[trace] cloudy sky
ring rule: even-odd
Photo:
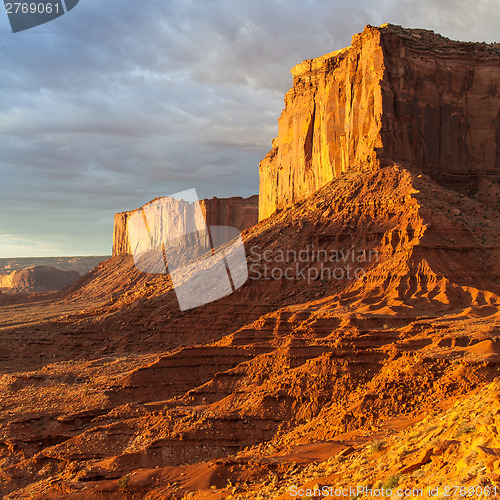
[[[144,1],[114,0],[82,0],[70,13],[37,28],[13,34],[4,11],[0,13],[0,257],[110,254],[114,212],[136,208],[157,195],[166,195],[195,186],[200,197],[246,195],[258,193],[258,164],[268,150],[277,130],[277,119],[283,107],[283,95],[291,84],[290,68],[299,62],[349,45],[351,36],[367,24],[378,25],[385,22],[432,29],[454,39],[499,42],[500,8],[498,0],[361,0],[356,2],[341,0],[154,0]]]

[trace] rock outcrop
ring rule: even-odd
[[[293,86],[285,97],[285,107],[279,120],[279,131],[272,148],[260,165],[259,219],[264,219],[277,210],[303,200],[342,172],[397,163],[414,165],[445,185],[471,194],[479,190],[484,181],[498,186],[500,169],[500,44],[470,43],[451,41],[431,31],[418,29],[406,29],[388,24],[380,27],[367,26],[363,32],[354,36],[350,47],[299,64],[292,69]],[[488,205],[498,206],[498,190],[488,189],[495,199],[488,199]]]
[[[225,198],[214,198],[200,200],[199,204],[207,226],[232,226],[237,228],[242,231],[256,224],[258,220],[258,196],[255,195],[248,198],[237,197]],[[127,223],[131,215],[137,212],[137,209],[131,211],[116,213],[114,221],[113,250],[113,255],[130,254],[131,252]],[[172,199],[172,220],[175,219],[175,213],[184,213],[186,201],[176,200]],[[144,206],[147,206],[160,198],[156,198]]]
[[[8,274],[15,270],[25,269],[39,266],[56,268],[65,271],[76,271],[82,276],[95,268],[100,263],[110,258],[110,254],[106,256],[79,256],[57,257],[33,257],[11,258],[0,258],[0,275]]]
[[[77,271],[64,271],[60,269],[48,266],[35,266],[24,269],[14,271],[6,275],[0,275],[0,287],[15,291],[36,292],[57,291],[71,284],[81,276]]]

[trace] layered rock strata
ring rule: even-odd
[[[258,220],[258,196],[255,195],[248,198],[237,197],[225,198],[214,198],[200,200],[199,205],[207,226],[232,226],[237,228],[242,231],[256,224]],[[117,213],[114,220],[113,251],[113,255],[131,254],[130,241],[127,225],[129,219],[138,209],[130,211]],[[171,210],[170,219],[173,221],[178,220],[182,220],[181,214],[185,213],[186,209],[186,202],[182,200],[177,200],[171,199]],[[145,206],[157,201],[157,197]],[[160,199],[168,201],[167,197]]]
[[[367,26],[363,32],[354,36],[350,47],[299,64],[292,69],[293,86],[285,95],[285,108],[280,116],[278,137],[274,139],[272,149],[260,164],[259,220],[265,219],[277,210],[302,201],[342,172],[397,163],[414,165],[448,187],[475,193],[485,181],[498,185],[500,168],[500,93],[498,87],[500,76],[500,44],[470,43],[451,41],[431,31],[419,29],[407,29],[387,24],[380,27]],[[494,200],[488,200],[490,206],[498,203],[497,193]]]
[[[0,287],[11,290],[20,291],[38,292],[53,291],[57,291],[71,284],[79,278],[80,274],[76,271],[64,271],[60,269],[49,266],[35,266],[24,269],[15,270],[9,274],[0,275]]]

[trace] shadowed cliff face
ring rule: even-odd
[[[493,45],[452,41],[426,30],[405,30],[395,27],[389,27],[380,31],[386,71],[382,82],[383,110],[383,150],[379,154],[391,162],[409,162],[430,175],[435,179],[453,188],[468,192],[477,191],[481,178],[498,182],[500,169],[500,44]]]
[[[292,69],[295,84],[285,97],[285,108],[280,116],[278,137],[273,141],[273,148],[260,164],[260,186],[259,219],[264,219],[275,211],[303,200],[344,171],[372,168],[399,163],[416,166],[447,186],[472,194],[479,191],[481,197],[488,196],[489,206],[497,206],[500,165],[500,95],[497,90],[500,73],[500,50],[498,44],[489,45],[451,41],[428,30],[411,30],[389,25],[378,27],[367,26],[363,33],[353,36],[351,47],[314,59],[305,61]]]

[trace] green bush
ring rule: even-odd
[[[399,483],[401,476],[399,473],[388,478],[386,482],[384,484],[384,488],[387,489],[391,489],[391,490],[396,487]]]
[[[371,452],[375,452],[379,451],[384,447],[386,443],[382,440],[377,440],[379,441],[374,441],[370,446],[370,450]]]
[[[118,488],[120,492],[124,492],[128,490],[128,486],[130,481],[130,477],[129,475],[125,475],[120,479],[118,481]]]

